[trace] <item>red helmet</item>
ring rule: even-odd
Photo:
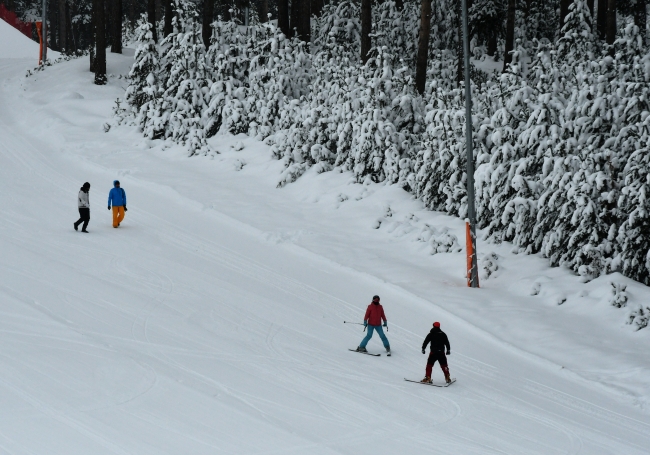
[[[439,328],[440,326],[440,322],[437,322],[437,321],[433,323],[433,327]]]

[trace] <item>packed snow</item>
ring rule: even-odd
[[[247,136],[215,135],[208,143],[216,153],[188,158],[186,149],[169,141],[147,140],[133,127],[113,125],[114,99],[124,96],[125,76],[133,62],[132,53],[108,56],[108,86],[94,86],[86,58],[62,62],[25,79],[30,60],[0,59],[0,192],[3,198],[0,244],[0,297],[2,301],[0,375],[0,448],[11,454],[233,454],[288,453],[331,454],[647,454],[650,443],[648,329],[635,331],[626,321],[631,307],[650,298],[648,288],[619,275],[606,275],[587,283],[563,268],[550,268],[540,256],[514,255],[509,246],[480,243],[481,290],[465,287],[462,220],[430,211],[398,186],[356,183],[351,174],[308,171],[297,182],[275,188],[284,164],[272,159],[268,146]],[[451,340],[450,372],[458,381],[445,390],[404,382],[404,378],[421,380],[426,364],[419,346],[436,319]],[[360,322],[373,294],[379,294],[386,313],[393,356],[375,358],[350,352],[362,339],[362,328],[342,321]],[[114,230],[105,201],[114,179],[119,179],[130,200],[124,223]],[[89,235],[74,232],[77,191],[85,181],[91,182]],[[384,351],[376,335],[367,348],[376,354]],[[434,366],[434,381],[442,383],[442,371]]]

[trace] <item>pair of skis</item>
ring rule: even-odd
[[[359,351],[355,349],[349,349],[350,351],[355,352],[356,352],[372,356],[381,356],[381,354],[376,354],[365,351]],[[387,356],[391,356],[391,353],[389,352],[388,351]]]
[[[445,384],[441,384],[429,383],[404,378],[405,381],[420,384],[437,387],[441,387],[441,388],[450,386],[452,384],[456,381],[456,378],[452,378],[450,382]],[[372,356],[381,356],[381,354],[378,354],[372,353],[365,351],[359,351],[355,349],[349,349],[350,351],[364,354]],[[391,355],[390,351],[387,355],[387,357]]]

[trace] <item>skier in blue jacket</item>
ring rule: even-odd
[[[110,190],[108,198],[108,210],[111,210],[111,205],[113,210],[113,227],[117,228],[123,220],[125,215],[125,211],[127,211],[126,203],[127,203],[125,191],[120,187],[120,183],[117,179],[113,183],[115,187]]]

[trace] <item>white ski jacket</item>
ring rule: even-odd
[[[79,191],[78,200],[78,207],[81,208],[89,208],[89,193],[81,190]]]

